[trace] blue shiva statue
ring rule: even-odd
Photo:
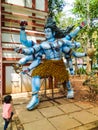
[[[60,82],[65,83],[65,87],[68,89],[67,98],[74,98],[74,93],[73,89],[69,80],[69,74],[62,59],[62,54],[65,54],[72,49],[80,46],[80,43],[75,41],[71,41],[71,38],[75,36],[79,31],[82,27],[78,27],[74,32],[75,33],[70,33],[70,34],[66,36],[60,35],[59,37],[58,32],[59,30],[52,18],[48,18],[47,21],[47,22],[44,28],[44,32],[45,34],[46,40],[40,43],[41,44],[36,44],[32,45],[32,41],[29,41],[27,40],[25,31],[22,28],[20,35],[21,40],[23,40],[24,37],[26,42],[21,41],[24,43],[22,44],[26,43],[25,45],[29,43],[33,46],[29,48],[20,48],[16,49],[16,52],[19,53],[29,56],[35,56],[32,60],[33,60],[29,67],[27,68],[28,72],[32,70],[33,69],[31,76],[32,92],[32,96],[31,100],[27,106],[28,111],[29,110],[33,110],[36,106],[37,107],[39,103],[38,93],[40,89],[40,80],[41,78],[50,76],[54,77]],[[74,52],[72,52],[73,55],[78,57],[78,53]],[[86,53],[84,53],[80,55],[82,56],[86,56]],[[45,55],[45,60],[42,59],[42,56]],[[20,59],[19,63],[21,61]],[[24,62],[23,64],[25,64]]]

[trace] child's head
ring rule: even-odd
[[[4,103],[10,103],[12,100],[12,96],[10,95],[8,95],[4,97]]]

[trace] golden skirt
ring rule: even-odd
[[[49,76],[53,77],[58,81],[62,83],[69,80],[69,76],[68,71],[67,71],[64,63],[63,60],[56,60],[58,61],[54,60],[44,60],[46,61],[42,61],[44,62],[42,63],[33,70],[31,76],[40,76],[42,78],[49,77]]]

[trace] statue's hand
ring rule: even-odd
[[[23,49],[18,47],[17,47],[13,50],[15,50],[15,52],[23,54],[21,53],[23,53]]]
[[[31,71],[29,70],[31,69],[27,68],[23,70],[22,73],[23,74],[27,74]]]
[[[19,22],[21,23],[20,24],[21,30],[25,30],[25,29],[28,24],[28,22],[23,20]]]
[[[76,48],[80,48],[81,46],[80,42],[76,42],[75,44]]]
[[[86,21],[82,21],[80,24],[80,27],[82,28],[88,23]]]

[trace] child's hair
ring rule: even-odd
[[[4,97],[4,103],[10,103],[12,100],[12,96],[10,95],[8,95]]]

